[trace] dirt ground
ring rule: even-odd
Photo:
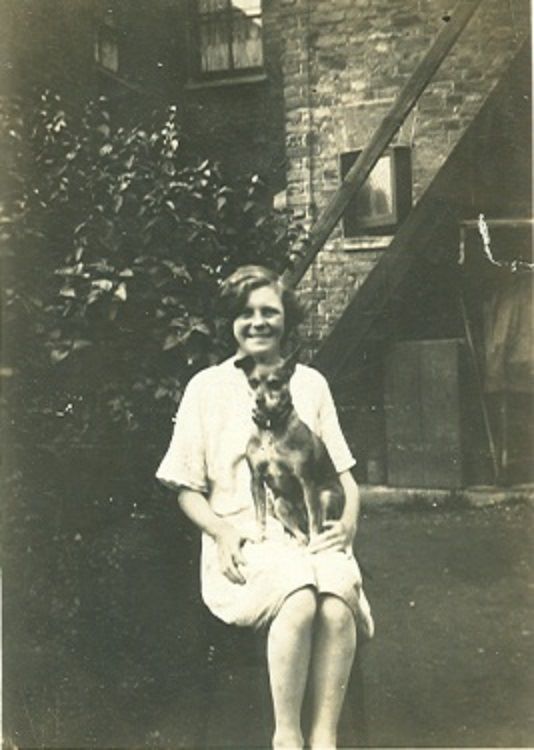
[[[17,747],[110,748],[265,748],[272,723],[261,640],[212,621],[198,601],[196,542],[166,521],[163,525],[124,521],[94,537],[44,544],[37,528],[22,534],[25,543],[9,558],[4,577],[4,736]],[[377,625],[375,638],[360,649],[342,721],[341,740],[344,747],[534,747],[532,699],[534,684],[534,563],[531,504],[516,504],[474,509],[388,508],[363,512],[357,547]]]

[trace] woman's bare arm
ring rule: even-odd
[[[348,469],[338,475],[345,495],[345,501],[343,513],[339,520],[325,522],[325,530],[312,540],[309,545],[310,552],[318,552],[327,549],[339,549],[343,550],[351,548],[357,529],[360,506],[360,499],[358,486],[351,473]]]
[[[360,508],[360,495],[358,486],[351,472],[348,470],[339,474],[339,479],[343,488],[345,496],[345,504],[343,513],[340,520],[351,533],[352,540],[356,534]]]
[[[179,505],[184,513],[199,529],[213,538],[217,544],[220,564],[223,574],[233,582],[243,584],[245,580],[242,570],[245,564],[241,550],[243,543],[250,538],[246,535],[241,534],[234,526],[223,518],[214,513],[205,497],[199,492],[186,488],[182,488],[179,493],[178,498]]]

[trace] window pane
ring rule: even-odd
[[[248,15],[261,15],[261,0],[232,0],[231,5],[235,8],[239,10]]]
[[[206,14],[215,13],[224,10],[228,7],[229,0],[198,0],[198,9],[201,14]]]
[[[234,10],[232,25],[233,39],[232,50],[234,62],[235,69],[258,67],[262,66],[263,62],[261,17],[251,18],[239,11]]]
[[[201,24],[200,31],[201,68],[204,72],[224,70],[228,69],[230,65],[228,37],[228,28],[224,17],[220,16],[210,21],[206,21]]]
[[[357,196],[356,207],[356,212],[358,217],[364,219],[378,219],[384,216],[388,216],[393,210],[392,180],[391,169],[392,171],[391,158],[388,154],[379,159]]]
[[[95,59],[104,68],[113,72],[118,72],[119,68],[119,53],[117,41],[115,37],[115,32],[104,26],[99,31],[97,40],[95,44]]]

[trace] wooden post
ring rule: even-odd
[[[312,228],[308,239],[303,248],[303,255],[293,268],[284,272],[283,281],[292,287],[298,283],[328,238],[332,230],[341,217],[350,200],[354,197],[389,144],[444,59],[467,24],[482,0],[459,0],[456,7],[435,40],[432,46],[402,89],[387,115],[383,119],[366,147]]]

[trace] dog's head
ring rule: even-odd
[[[243,371],[247,377],[248,382],[255,395],[256,408],[254,416],[255,421],[262,426],[270,426],[274,422],[278,422],[288,415],[292,407],[292,403],[289,384],[297,362],[297,352],[275,364],[266,364],[255,361],[250,355],[235,361],[235,366]]]

